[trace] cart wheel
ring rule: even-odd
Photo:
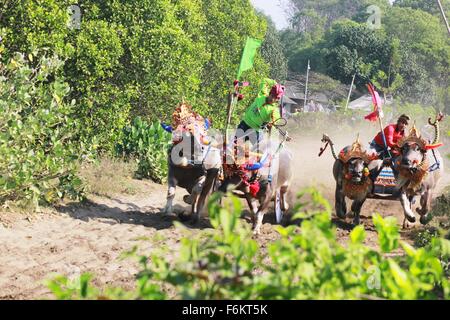
[[[275,200],[275,206],[276,222],[277,224],[281,224],[283,217],[284,213],[282,209],[281,208],[281,201],[280,192],[279,189],[276,193]]]

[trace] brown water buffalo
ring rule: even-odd
[[[429,118],[429,124],[435,127],[435,138],[433,142],[427,141],[421,137],[419,132],[414,126],[407,137],[403,138],[399,143],[401,150],[401,154],[395,161],[397,171],[396,175],[397,187],[401,192],[400,200],[404,210],[405,218],[403,225],[405,227],[406,220],[413,223],[417,220],[412,209],[412,205],[416,196],[420,196],[420,208],[415,209],[420,216],[420,222],[425,225],[428,221],[428,214],[431,208],[433,190],[435,189],[444,169],[443,164],[443,160],[439,152],[436,148],[441,145],[437,143],[439,139],[439,122],[443,117],[440,113],[433,123]]]
[[[373,172],[378,170],[378,168],[372,168],[371,163],[374,158],[365,151],[358,139],[350,146],[344,147],[337,157],[335,152],[334,145],[331,140],[327,135],[323,135],[322,142],[329,144],[335,161],[333,168],[333,175],[336,181],[335,198],[335,207],[336,215],[343,220],[347,214],[347,208],[345,200],[346,197],[352,200],[351,212],[354,216],[354,224],[357,225],[360,223],[360,212],[362,207],[368,196],[373,191],[373,182],[371,178],[375,173]],[[320,155],[324,152],[323,147]]]

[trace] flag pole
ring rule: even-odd
[[[378,94],[375,90],[374,86],[370,82],[366,85],[369,91],[372,96],[374,107],[376,108],[374,112],[365,117],[367,120],[372,121],[373,114],[374,115],[378,118],[378,122],[380,127],[380,132],[382,137],[385,150],[390,158],[392,158],[391,153],[389,152],[385,134],[381,118],[383,114],[382,109],[382,104]]]
[[[353,87],[356,75],[356,72],[353,76],[351,84],[348,95],[345,108],[345,111],[347,111],[350,100]]]
[[[231,121],[231,119],[233,108],[235,95],[230,91],[230,92],[228,96],[227,115],[226,129],[225,132],[225,145],[228,146],[228,132]]]
[[[233,91],[230,91],[228,96],[227,113],[226,131],[228,132],[234,107],[237,104],[240,84],[239,80],[243,72],[252,68],[254,62],[254,58],[256,54],[256,50],[262,45],[262,41],[260,40],[249,37],[247,37],[242,53],[241,60],[239,66],[237,76],[234,85]],[[226,132],[225,139],[225,144],[228,145],[228,135]],[[245,83],[241,85],[245,86]]]
[[[392,156],[388,148],[388,147],[385,134],[384,131],[384,129],[382,121],[382,114],[380,114],[381,106],[381,101],[379,106],[377,102],[378,123],[379,121],[380,131],[382,136],[385,149],[390,159]],[[372,84],[372,89],[376,95],[378,94],[374,91],[374,88]]]
[[[304,104],[303,112],[307,111],[306,110],[307,93],[308,89],[309,74],[310,66],[310,60],[308,60],[307,73],[305,87]]]
[[[450,36],[450,28],[449,23],[446,17],[444,9],[440,0],[437,0],[438,5],[443,18],[446,25],[447,30]]]
[[[389,150],[388,149],[386,138],[384,131],[383,125],[382,123],[380,113],[379,116],[378,114],[379,124],[383,140],[383,141],[385,148],[385,149],[388,154],[389,158],[393,158],[392,157]]]

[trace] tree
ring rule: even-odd
[[[169,120],[174,106],[184,99],[194,105],[196,110],[211,117],[219,125],[226,118],[224,108],[227,92],[234,80],[245,40],[247,36],[264,39],[267,22],[257,16],[249,0],[242,1],[196,0],[85,0],[80,5],[82,16],[80,29],[71,29],[67,27],[69,16],[67,9],[72,2],[68,0],[8,0],[0,10],[0,27],[5,45],[5,55],[10,56],[16,51],[28,53],[39,47],[46,47],[51,52],[57,53],[66,62],[62,72],[73,89],[69,97],[78,100],[77,117],[85,122],[80,135],[89,139],[97,138],[103,150],[112,151],[116,141],[122,134],[122,128],[137,114],[149,120]],[[269,66],[258,53],[255,63],[255,68],[244,75],[253,85],[246,96],[249,100],[260,79],[269,75]]]
[[[436,1],[437,0],[397,0],[394,2],[394,6],[403,7],[403,8],[407,7],[409,8],[416,9],[424,11],[433,15],[440,16],[441,14],[439,10],[439,7]],[[443,6],[447,13],[447,16],[450,15],[450,0],[441,0],[441,2]]]
[[[259,13],[261,16],[267,20],[267,29],[266,34],[261,50],[261,54],[265,61],[269,64],[270,68],[270,77],[279,81],[286,80],[287,72],[287,59],[284,53],[283,46],[280,40],[280,32],[278,32],[271,18]]]
[[[312,40],[317,40],[323,35],[325,26],[327,21],[326,17],[320,15],[313,9],[306,9],[296,13],[291,19],[291,25],[293,30],[299,33],[304,33],[309,35]]]
[[[331,29],[326,35],[322,43],[322,48],[321,53],[324,58],[324,65],[326,73],[332,77],[348,84],[351,80],[353,75],[356,73],[356,79],[355,83],[360,86],[364,86],[380,69],[386,71],[391,55],[391,46],[389,40],[382,30],[371,30],[365,24],[361,24],[348,20],[336,22]]]
[[[404,82],[399,91],[403,100],[410,102],[421,103],[427,105],[432,105],[435,101],[436,97],[435,93],[437,84],[430,76],[427,70],[420,61],[419,55],[409,48],[404,48],[402,52],[402,62],[399,71],[403,78]]]
[[[389,0],[342,0],[338,1],[334,0],[290,0],[291,6],[291,26],[294,30],[299,29],[298,31],[306,32],[310,32],[309,26],[314,23],[313,18],[323,20],[325,29],[331,27],[334,22],[341,19],[352,19],[357,15],[365,11],[368,6],[372,5],[376,5],[383,10],[389,7]]]
[[[202,7],[207,23],[204,29],[204,40],[207,45],[206,49],[211,55],[202,72],[202,84],[200,93],[206,103],[205,110],[207,115],[214,115],[214,119],[219,126],[224,125],[226,118],[226,98],[236,77],[238,67],[247,36],[263,40],[265,36],[267,26],[265,19],[258,18],[249,0],[232,0],[228,1],[214,0],[202,0]],[[251,87],[244,91],[246,98],[240,102],[234,114],[235,121],[240,117],[244,110],[251,102],[253,97],[257,92],[258,85],[261,78],[269,75],[269,67],[259,52],[255,58],[254,69],[244,72],[243,78],[251,83]]]
[[[441,109],[450,102],[448,95],[446,93],[450,84],[448,71],[450,68],[450,46],[447,34],[438,17],[421,10],[415,10],[410,8],[394,7],[388,12],[384,20],[383,26],[388,36],[393,39],[398,39],[401,49],[400,54],[401,60],[400,67],[400,71],[405,81],[401,90],[408,99],[421,103],[428,104],[434,104]],[[444,92],[442,96],[436,95],[438,91]]]
[[[0,43],[0,122],[0,151],[2,155],[0,162],[0,205],[9,200],[27,202],[37,206],[42,203],[52,203],[66,195],[77,198],[81,196],[82,188],[80,179],[76,175],[78,162],[84,156],[89,154],[77,137],[77,129],[82,123],[73,116],[77,107],[74,101],[67,98],[70,89],[63,77],[58,75],[63,63],[58,57],[44,53],[38,59],[35,54],[26,54],[16,53],[11,57],[7,59],[1,54],[3,48]]]
[[[397,39],[393,39],[392,44],[391,51],[391,55],[387,74],[380,69],[373,79],[372,77],[372,82],[383,92],[385,103],[387,94],[393,94],[397,92],[404,84],[404,80],[403,76],[399,73],[401,64],[401,60],[400,41]]]

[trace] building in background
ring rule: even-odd
[[[306,105],[306,109],[304,111],[303,107],[305,104],[305,99],[304,88],[302,88],[298,81],[285,81],[286,92],[285,97],[283,101],[283,105],[285,109],[288,113],[305,112],[324,112],[329,110],[329,106],[331,102],[329,98],[323,93],[313,93],[307,97]]]
[[[348,109],[357,110],[369,111],[373,111],[373,106],[372,97],[370,94],[366,94],[350,102],[348,106]],[[382,100],[383,101],[383,105],[390,105],[394,102],[389,97],[386,101]]]

